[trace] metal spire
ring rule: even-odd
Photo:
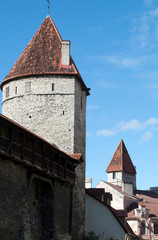
[[[49,15],[50,5],[50,3],[51,5],[50,0],[47,0],[48,4],[48,17]]]

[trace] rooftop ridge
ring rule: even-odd
[[[122,139],[121,139],[116,149],[108,166],[106,170],[106,172],[119,172],[119,171],[123,172],[127,172],[132,174],[136,174],[136,172],[131,159],[129,155],[126,147]]]

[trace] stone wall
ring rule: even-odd
[[[71,222],[71,188],[70,184],[62,184],[57,180],[52,181],[27,171],[25,168],[20,165],[16,165],[10,161],[1,157],[0,158],[0,221],[0,227],[1,239],[10,240],[25,240],[42,239],[49,240],[53,239],[58,240],[70,240],[71,238],[70,226]]]
[[[26,128],[40,136],[49,142],[53,143],[57,146],[62,150],[68,153],[73,153],[74,149],[74,113],[75,105],[74,101],[75,89],[75,81],[73,77],[64,77],[66,78],[58,77],[49,77],[45,78],[39,77],[40,78],[33,77],[35,78],[26,78],[15,81],[10,82],[3,87],[3,91],[2,114],[4,115],[25,127]],[[25,92],[25,85],[27,82],[31,82],[31,91]],[[6,98],[5,94],[7,86],[10,88],[9,93],[9,97]],[[17,94],[15,94],[15,87],[17,87]],[[52,92],[52,84],[54,84],[54,89]]]
[[[132,174],[124,172],[115,172],[115,178],[113,178],[114,174],[113,176],[113,172],[109,172],[111,173],[108,173],[108,182],[122,187],[123,182],[124,183],[127,183],[132,184],[134,191],[136,188],[136,175],[134,174]]]
[[[85,229],[85,161],[85,156],[86,134],[86,95],[85,91],[82,91],[81,85],[77,80],[75,83],[75,118],[74,139],[74,152],[77,153],[82,153],[83,161],[81,164],[76,167],[76,181],[74,189],[73,214],[73,239],[76,240],[81,239],[81,235],[84,233]]]
[[[6,116],[53,144],[54,144],[66,153],[83,153],[83,163],[76,168],[76,182],[74,190],[73,203],[73,230],[72,232],[74,239],[79,239],[83,233],[85,224],[84,225],[85,199],[85,153],[86,131],[86,92],[82,90],[81,82],[73,76],[47,76],[43,77],[33,77],[14,80],[8,83],[3,86],[3,92],[2,113]],[[9,87],[9,96],[6,98],[6,88]],[[31,89],[26,88],[26,83],[30,84]]]

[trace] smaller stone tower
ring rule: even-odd
[[[121,140],[110,162],[106,170],[106,171],[108,174],[108,182],[122,187],[122,191],[124,192],[132,195],[134,191],[136,188],[136,171],[134,166],[129,155],[123,140]]]

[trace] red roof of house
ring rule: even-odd
[[[108,182],[104,181],[101,182],[103,182],[111,187],[123,195],[125,195],[123,196],[127,199],[132,199],[133,201],[137,201],[137,199],[135,195],[130,195],[122,191],[122,187]],[[106,186],[105,189],[107,192]]]
[[[72,58],[70,57],[70,66],[63,66],[61,63],[61,57],[62,39],[51,17],[47,17],[39,28],[37,32],[32,39],[25,49],[12,68],[3,81],[1,85],[1,90],[4,84],[9,81],[21,77],[29,76],[44,75],[59,74],[76,75],[80,81],[87,93],[88,96],[89,90],[86,86]]]
[[[121,140],[111,160],[106,170],[106,172],[119,172],[121,171],[133,174],[137,174],[136,173],[135,167],[134,167],[132,162],[125,145],[123,141],[124,140]]]
[[[136,197],[140,199],[141,201],[138,202],[138,205],[143,206],[145,206],[148,210],[149,208],[149,215],[151,216],[158,217],[158,198],[151,197],[143,194],[136,194]],[[134,217],[135,217],[134,211],[133,210],[129,212],[128,215],[129,218]]]

